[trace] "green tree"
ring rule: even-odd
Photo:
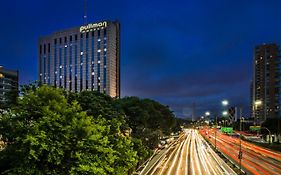
[[[140,138],[145,145],[152,149],[156,147],[159,141],[159,137],[163,135],[169,135],[171,132],[176,130],[176,119],[173,114],[170,110],[168,106],[165,106],[153,100],[147,99],[141,99],[137,97],[125,97],[125,98],[117,100],[115,104],[119,110],[125,113],[127,122],[133,131],[133,137]]]
[[[95,117],[91,117],[85,112],[83,112],[79,104],[74,100],[69,104],[62,91],[44,85],[34,89],[27,89],[23,96],[18,102],[18,106],[0,117],[0,132],[6,145],[5,149],[0,152],[0,164],[2,164],[1,170],[5,170],[4,174],[96,174],[100,175],[107,174],[125,174],[136,165],[138,158],[137,152],[134,149],[134,144],[130,137],[123,136],[120,129],[122,122],[116,119],[108,120],[100,115]]]

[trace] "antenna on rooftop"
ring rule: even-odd
[[[83,16],[84,20],[84,23],[86,26],[87,22],[87,0],[84,0],[84,18]]]

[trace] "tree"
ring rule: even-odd
[[[121,122],[117,120],[108,120],[100,115],[95,117],[89,116],[85,111],[84,113],[76,100],[69,104],[62,91],[43,85],[40,87],[26,90],[22,98],[18,100],[18,106],[0,117],[0,131],[3,140],[6,144],[5,149],[0,152],[0,164],[2,173],[5,170],[4,174],[96,174],[100,175],[107,174],[125,174],[136,165],[138,158],[137,152],[134,149],[134,144],[130,137],[123,136],[120,130]]]
[[[124,112],[126,116],[127,122],[133,131],[133,137],[140,138],[145,145],[152,149],[156,147],[159,141],[159,137],[163,135],[168,135],[175,130],[176,124],[176,119],[173,114],[168,107],[161,104],[153,100],[147,99],[141,99],[137,97],[124,97],[126,98],[120,99],[115,102],[117,107],[120,111]]]

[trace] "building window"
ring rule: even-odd
[[[50,43],[48,43],[48,53],[50,53]]]
[[[42,53],[42,45],[40,45],[40,47],[39,52],[41,56]]]
[[[46,45],[44,43],[44,54],[46,54]]]

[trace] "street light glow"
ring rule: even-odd
[[[210,116],[210,112],[208,111],[206,112],[205,113],[206,116]]]
[[[262,101],[260,100],[256,100],[255,103],[256,106],[262,105]]]
[[[222,114],[224,116],[228,115],[228,112],[227,111],[223,111]]]
[[[223,100],[222,103],[223,106],[226,106],[230,103],[226,100]]]

